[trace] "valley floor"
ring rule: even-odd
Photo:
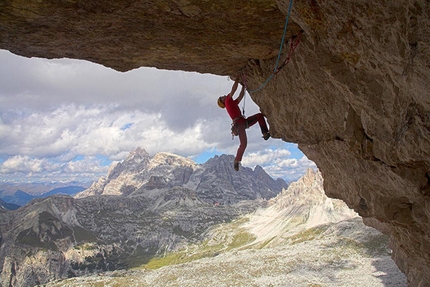
[[[256,243],[255,238],[251,233],[241,233],[241,241],[237,241],[237,227],[229,229],[229,226],[221,226],[211,234],[212,239],[203,245],[192,248],[178,256],[185,263],[173,264],[169,263],[158,269],[143,268],[139,269],[117,271],[86,277],[74,278],[45,285],[50,287],[65,286],[163,286],[198,287],[221,286],[286,286],[310,286],[314,287],[333,286],[373,286],[400,287],[407,286],[406,277],[399,270],[391,258],[386,245],[387,237],[374,230],[365,226],[359,217],[334,224],[320,226],[274,240]],[[198,259],[187,262],[184,256]]]

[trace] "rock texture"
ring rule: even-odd
[[[283,188],[287,188],[286,182],[281,179],[274,180],[259,165],[253,170],[244,166],[239,172],[233,171],[234,156],[228,155],[215,156],[202,165],[197,164],[193,161],[178,155],[162,152],[158,153],[152,157],[142,148],[136,148],[124,161],[112,164],[106,177],[102,177],[89,188],[77,194],[75,198],[80,198],[97,195],[128,195],[134,193],[141,193],[148,190],[181,187],[188,189],[194,193],[196,197],[210,204],[234,204],[242,200],[269,199],[275,197]]]
[[[180,249],[189,244],[200,242],[208,229],[217,224],[227,222],[241,215],[246,214],[267,203],[262,197],[274,198],[286,185],[283,180],[272,180],[260,167],[253,170],[245,167],[239,172],[235,172],[232,165],[234,156],[219,156],[210,160],[203,165],[197,165],[193,161],[173,154],[159,153],[151,158],[144,149],[139,148],[129,154],[127,159],[112,166],[107,177],[100,180],[90,188],[82,192],[76,199],[68,196],[55,196],[44,199],[35,199],[20,209],[13,211],[4,211],[0,205],[0,286],[31,286],[65,278],[138,266],[146,263],[154,256]],[[252,176],[261,180],[251,180]],[[235,174],[226,178],[227,174]]]
[[[290,184],[288,188],[274,198],[269,201],[269,206],[257,211],[246,225],[246,228],[256,236],[254,243],[261,243],[271,245],[279,245],[282,240],[287,237],[313,228],[317,226],[339,222],[359,216],[341,200],[328,198],[324,192],[322,174],[318,171],[308,169],[305,175],[297,181]]]
[[[19,208],[21,206],[12,203],[8,203],[4,201],[1,198],[0,200],[0,211],[7,210],[15,210]]]
[[[268,116],[272,134],[288,141],[298,142],[300,149],[322,170],[327,196],[342,199],[363,217],[376,219],[389,229],[394,260],[407,276],[411,286],[430,286],[430,106],[429,1],[372,2],[364,1],[331,1],[323,2],[311,1],[309,6],[297,3],[294,18],[306,32],[305,37],[289,66],[276,76],[275,80],[254,98]],[[268,70],[272,63],[268,62],[254,70],[258,82],[265,78],[257,75]]]
[[[317,164],[325,179],[325,190],[329,196],[342,199],[363,217],[378,220],[390,234],[394,260],[407,275],[410,286],[430,286],[430,280],[430,69],[430,3],[426,0],[373,1],[363,0],[345,1],[295,0],[286,39],[304,30],[301,42],[290,63],[261,90],[251,95],[267,116],[273,136],[291,142],[296,142],[304,153]],[[207,1],[188,0],[168,1],[127,1],[111,0],[98,3],[91,1],[28,1],[8,0],[0,2],[0,47],[25,56],[81,58],[100,63],[121,71],[143,66],[232,75],[241,68],[246,74],[250,90],[256,89],[272,74],[289,1]]]
[[[215,225],[205,235],[205,240],[201,243],[189,245],[184,249],[165,254],[162,258],[154,258],[147,266],[162,267],[158,269],[140,269],[106,272],[49,283],[46,287],[63,286],[93,286],[97,284],[107,286],[153,287],[252,286],[280,287],[291,286],[334,286],[405,287],[407,279],[391,259],[387,236],[372,228],[364,225],[362,219],[340,200],[327,198],[324,193],[321,173],[309,170],[303,178],[292,184],[264,207],[231,222]]]
[[[36,200],[18,210],[0,213],[1,246],[0,251],[0,286],[33,286],[56,280],[110,270],[116,270],[143,264],[155,255],[180,248],[188,243],[198,241],[201,234],[214,224],[229,221],[243,212],[250,212],[257,203],[236,207],[220,208],[204,203],[196,198],[188,189],[176,188],[171,190],[163,189],[155,192],[126,197],[122,196],[107,196],[76,199],[65,196],[57,196]]]
[[[284,15],[278,8],[275,1],[257,0],[246,6],[240,1],[231,1],[147,0],[133,1],[108,0],[104,2],[76,0],[51,3],[32,0],[24,2],[12,0],[0,2],[2,11],[0,15],[0,47],[20,55],[50,58],[66,57],[84,59],[99,63],[121,71],[125,71],[142,66],[150,66],[167,69],[208,72],[219,74],[226,74],[242,67],[249,58],[268,59],[277,55],[284,22]]]

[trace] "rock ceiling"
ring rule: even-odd
[[[331,0],[295,0],[286,36],[286,52],[289,39],[303,30],[301,42],[290,63],[261,90],[250,95],[266,115],[274,137],[285,141],[298,143],[301,150],[318,165],[324,177],[326,192],[329,196],[342,199],[364,217],[366,222],[390,234],[393,259],[407,276],[411,286],[430,286],[430,27],[430,3],[425,0],[374,1],[360,0],[349,1]],[[120,0],[90,1],[78,0],[40,1],[2,0],[0,4],[0,48],[28,57],[60,58],[65,57],[90,60],[122,72],[142,66],[227,75],[233,75],[239,70],[245,72],[250,90],[258,88],[272,73],[290,1],[285,0],[273,1],[266,0],[244,1],[173,0],[143,1]]]

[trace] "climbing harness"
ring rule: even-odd
[[[243,82],[249,94],[254,93],[260,90],[268,84],[273,77],[274,76],[289,62],[294,51],[300,42],[300,39],[303,32],[301,31],[298,35],[297,37],[293,37],[291,41],[289,54],[282,64],[278,66],[281,56],[288,24],[292,6],[294,0],[290,0],[287,14],[282,38],[277,59],[276,62],[273,72],[268,78],[261,86],[254,90],[249,90],[246,81],[246,76],[242,69],[242,72],[241,70]]]
[[[237,121],[241,119],[245,119],[245,124],[244,122],[245,128],[246,129],[250,128],[249,127],[247,120],[246,122],[246,117],[242,116],[238,116],[240,117],[236,117],[232,122],[231,127],[232,141],[234,138],[234,136],[238,136],[239,134],[237,125]]]

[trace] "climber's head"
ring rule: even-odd
[[[225,100],[226,96],[221,96],[220,98],[219,96],[217,103],[220,108],[225,108]]]

